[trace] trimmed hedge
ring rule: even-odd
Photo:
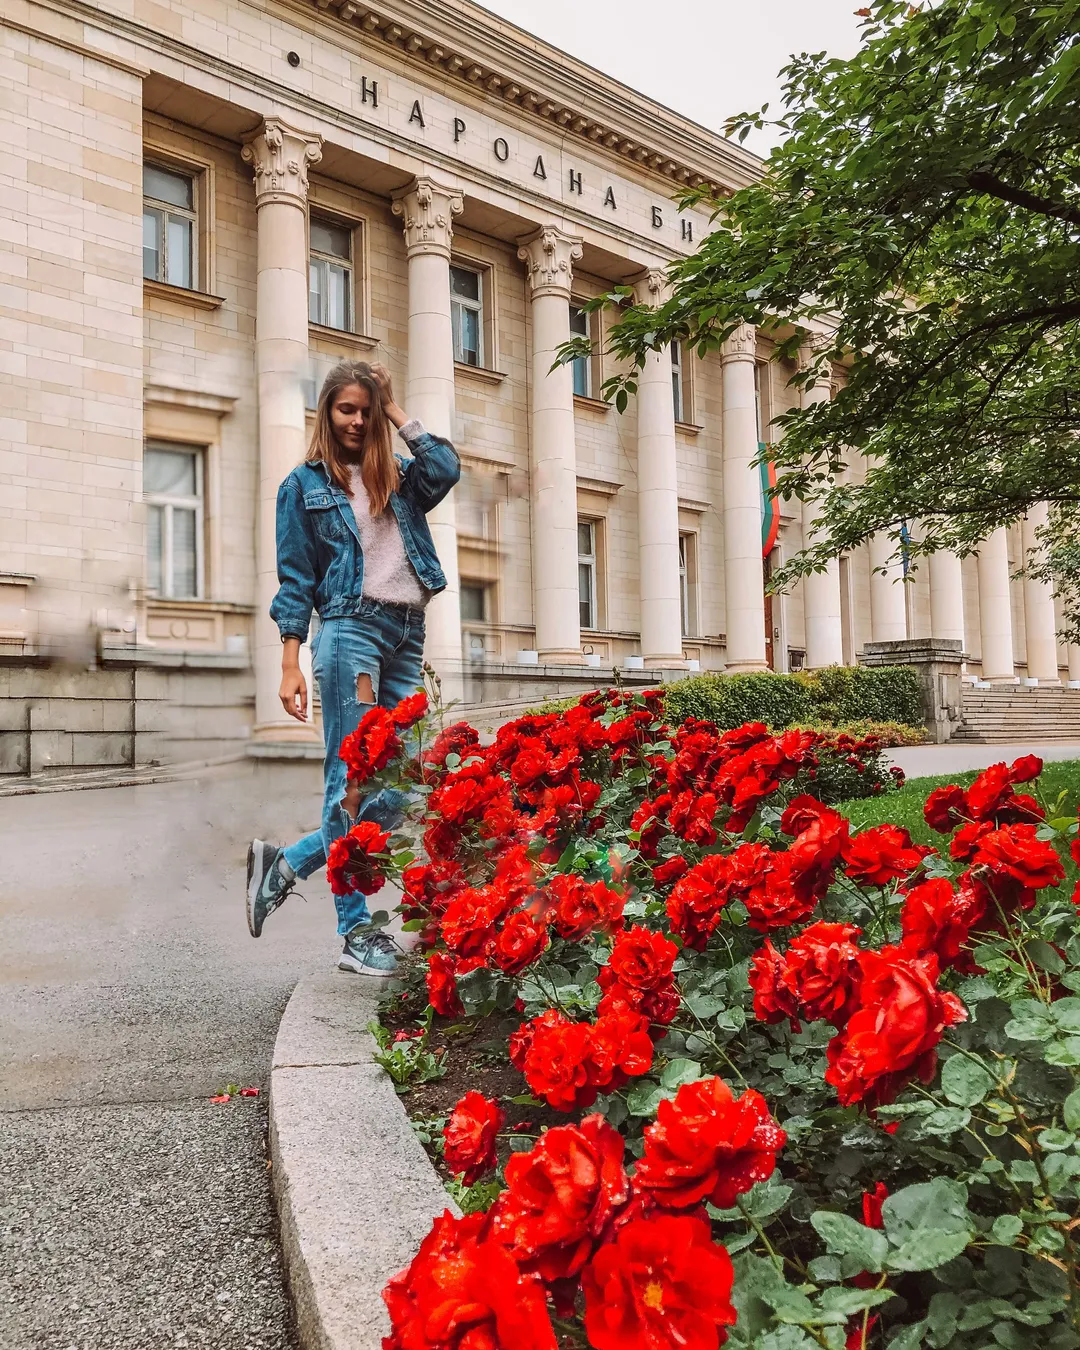
[[[894,723],[912,727],[923,727],[918,673],[911,666],[870,667],[832,667],[816,673],[790,675],[755,673],[730,676],[716,673],[691,676],[668,687],[665,703],[668,715],[674,722],[693,717],[713,722],[724,730],[750,721],[763,721],[775,730],[809,722],[840,726],[863,722]]]

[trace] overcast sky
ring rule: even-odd
[[[861,0],[481,0],[484,6],[552,44],[713,130],[720,130],[727,116],[769,102],[778,112],[781,86],[777,76],[792,52],[824,50],[843,58],[857,50],[859,20],[854,13]],[[752,134],[745,144],[759,154],[766,154],[776,135],[771,132]]]

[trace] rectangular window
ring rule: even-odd
[[[759,445],[767,442],[767,417],[765,409],[764,394],[767,387],[767,367],[764,362],[754,361],[754,370],[755,409],[757,433],[757,438]]]
[[[475,367],[482,367],[484,363],[483,340],[483,290],[481,274],[474,270],[458,266],[450,266],[451,313],[454,354],[455,361]]]
[[[690,616],[688,570],[688,537],[684,534],[679,534],[679,570],[681,629],[683,636],[687,636],[690,632]]]
[[[309,294],[309,319],[311,323],[343,331],[353,331],[353,230],[347,226],[312,218],[310,222]]]
[[[144,199],[143,222],[143,277],[147,279],[190,289],[196,288],[197,270],[197,236],[196,181],[191,175],[147,162],[143,172]]]
[[[597,556],[596,543],[597,531],[595,522],[578,519],[579,624],[581,628],[591,629],[598,627],[597,608]]]
[[[150,442],[144,449],[144,496],[147,514],[147,585],[150,593],[162,598],[195,599],[202,595],[203,473],[202,452],[197,448]]]
[[[488,587],[482,583],[462,581],[460,585],[460,608],[462,623],[486,623],[488,619]]]
[[[587,356],[575,357],[572,363],[573,385],[573,393],[578,396],[591,397],[591,358]],[[571,303],[569,314],[569,325],[572,336],[591,336],[589,316],[583,309]]]
[[[685,404],[683,378],[682,353],[681,344],[677,341],[670,343],[672,374],[672,380],[674,415],[677,422],[685,421]]]

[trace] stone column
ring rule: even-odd
[[[1057,642],[1053,590],[1048,582],[1025,576],[1023,583],[1027,675],[1039,679],[1040,683],[1057,683],[1059,679]],[[1022,525],[1023,564],[1027,565],[1031,557],[1040,551],[1040,544],[1036,536],[1039,529],[1046,525],[1048,518],[1048,505],[1040,502],[1025,515]]]
[[[964,598],[961,560],[954,552],[939,551],[930,555],[929,561],[931,637],[936,641],[944,640],[964,642]]]
[[[520,245],[517,255],[526,265],[531,302],[531,351],[532,401],[530,421],[530,452],[532,524],[532,565],[536,645],[542,663],[576,664],[582,661],[578,602],[577,485],[572,370],[568,364],[552,368],[558,347],[569,340],[569,305],[573,262],[582,256],[582,241],[553,225],[545,225]]]
[[[646,666],[679,666],[683,665],[680,585],[679,580],[679,535],[676,443],[670,346],[649,352],[637,383],[637,444],[640,612],[641,648]],[[635,285],[637,303],[656,306],[664,302],[670,287],[663,270],[650,270]]]
[[[281,482],[306,453],[304,382],[308,360],[308,273],[307,210],[308,166],[322,159],[322,138],[317,134],[300,131],[273,116],[242,149],[242,157],[254,170],[257,217],[256,356],[259,440],[259,482],[256,529],[256,604],[254,654],[256,685],[255,740],[273,743],[317,740],[312,724],[306,727],[286,715],[277,696],[282,671],[280,636],[267,611],[278,588],[276,572],[276,495]]]
[[[1067,645],[1068,676],[1069,682],[1080,681],[1080,644],[1072,643]]]
[[[758,425],[755,392],[756,329],[743,323],[722,346],[723,524],[725,591],[726,671],[735,672],[767,670],[762,542],[760,471],[754,463],[758,454]]]
[[[803,581],[804,613],[807,669],[813,670],[843,663],[843,645],[840,591],[839,560],[832,557],[824,571],[807,576]],[[801,397],[803,408],[831,399],[831,390],[826,376],[821,376],[812,388],[803,388]],[[809,543],[813,527],[819,515],[819,505],[813,502],[803,502],[802,517],[804,543]],[[813,360],[812,351],[804,348],[800,359],[805,365]]]
[[[452,439],[455,389],[449,269],[453,218],[463,210],[462,192],[422,176],[395,196],[391,210],[403,220],[408,262],[408,365],[403,407],[432,433]],[[443,699],[459,699],[462,695],[462,648],[455,503],[452,492],[428,515],[428,523],[448,587],[431,601],[427,611],[425,654],[441,678]]]
[[[992,533],[981,545],[978,556],[978,585],[980,616],[982,677],[987,680],[1011,681],[1015,676],[1007,532],[1003,527]]]
[[[880,531],[871,537],[868,548],[871,571],[870,580],[871,630],[873,642],[904,641],[908,639],[905,583],[902,562],[894,555],[899,543]]]

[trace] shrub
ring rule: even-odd
[[[500,1104],[469,1092],[450,1113],[445,1156],[468,1179],[496,1170],[493,1204],[459,1220],[446,1213],[386,1294],[392,1327],[386,1350],[463,1347],[455,1326],[489,1350],[554,1350],[553,1310],[566,1346],[770,1350],[982,1350],[986,1345],[1067,1350],[1080,1344],[1080,921],[1080,887],[1068,897],[1061,854],[1080,859],[1075,806],[1059,797],[1050,813],[1026,790],[1042,769],[1034,755],[987,769],[970,786],[935,789],[923,810],[942,847],[915,846],[900,826],[860,830],[800,788],[820,759],[819,734],[661,725],[659,693],[590,695],[568,712],[511,723],[484,749],[460,726],[443,733],[418,759],[373,772],[371,753],[350,755],[350,773],[366,781],[414,784],[422,860],[399,854],[407,909],[427,951],[407,998],[452,1018],[521,1014],[507,1049],[531,1112],[540,1102],[566,1120],[512,1155],[499,1176]]]
[[[839,666],[823,669],[811,677],[817,718],[838,725],[861,721],[889,721],[915,726],[923,725],[923,717],[919,678],[915,668],[908,666],[882,667]]]

